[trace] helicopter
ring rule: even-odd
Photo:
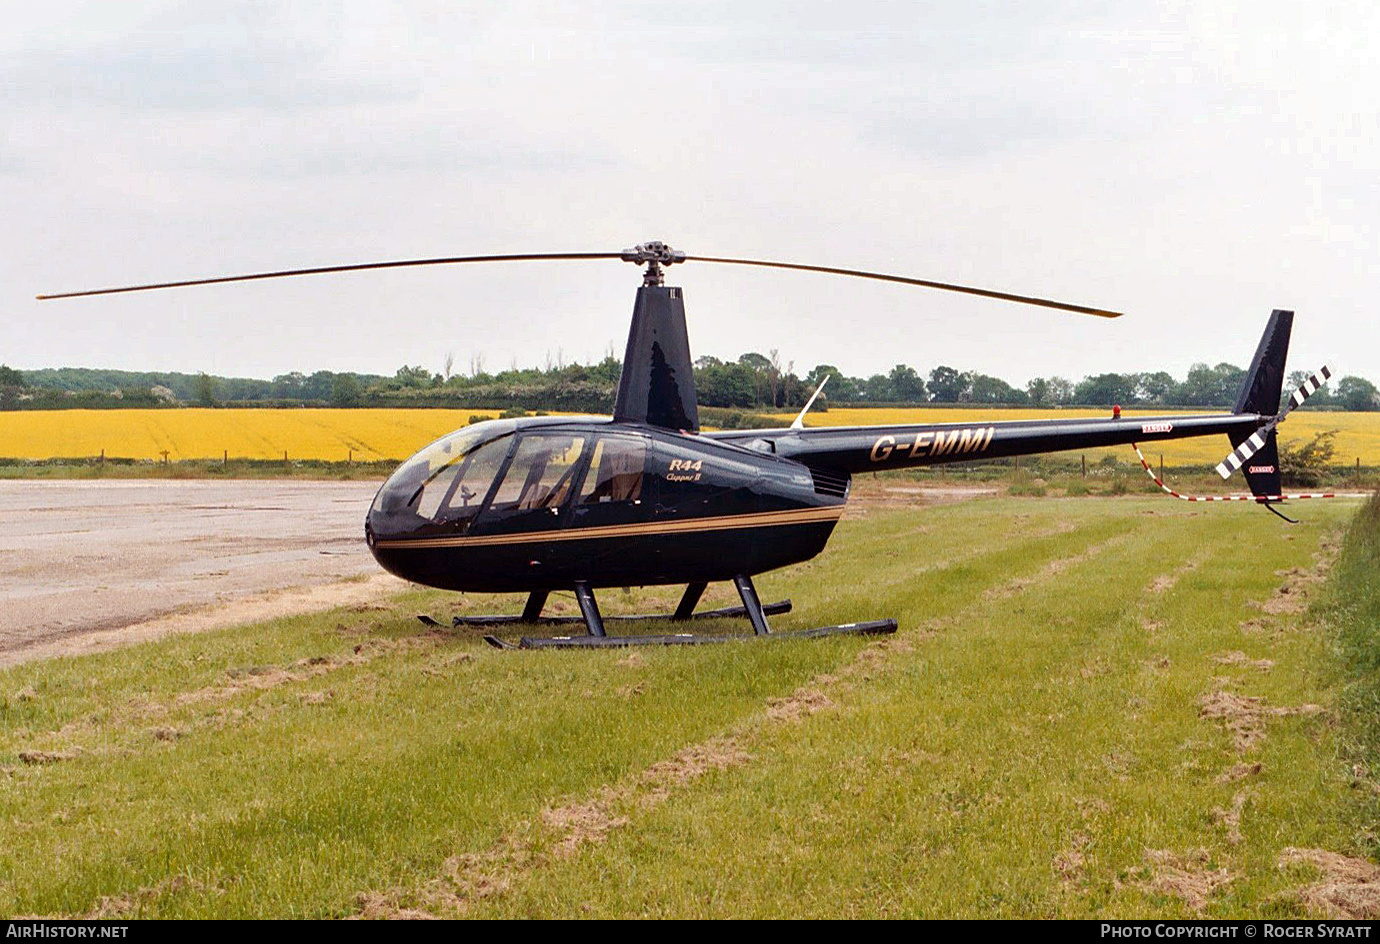
[[[464,256],[298,269],[37,296],[51,299],[350,271],[461,263],[615,259],[643,266],[612,416],[547,416],[479,421],[422,448],[387,478],[370,506],[364,526],[366,544],[381,567],[411,582],[453,591],[528,594],[521,615],[454,617],[455,625],[583,624],[586,633],[505,641],[492,634],[484,639],[497,648],[564,648],[715,643],[738,639],[889,634],[898,629],[892,618],[773,633],[766,616],[790,611],[790,601],[762,604],[752,577],[813,558],[823,550],[845,509],[853,474],[1077,449],[1225,434],[1235,448],[1218,469],[1224,478],[1241,469],[1255,501],[1274,511],[1283,499],[1275,428],[1330,375],[1324,366],[1279,409],[1294,312],[1272,311],[1232,411],[1126,418],[1040,420],[807,428],[803,422],[822,385],[789,428],[707,431],[700,426],[682,289],[664,284],[667,267],[692,262],[745,265],[867,278],[1110,318],[1119,312],[980,288],[852,269],[725,257],[692,256],[656,240],[614,253],[552,253]],[[673,613],[604,618],[595,595],[601,588],[684,584],[680,601]],[[706,618],[746,618],[752,632],[609,635],[606,621],[660,619],[680,625]],[[733,582],[742,606],[695,612],[709,582]],[[542,616],[549,597],[555,591],[574,591],[580,617]]]

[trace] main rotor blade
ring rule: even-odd
[[[38,300],[48,300],[298,276],[461,263],[616,259],[644,264],[657,260],[667,265],[683,261],[694,261],[774,268],[858,277],[943,290],[1110,318],[1120,317],[1122,313],[1046,299],[960,285],[860,270],[779,262],[721,257],[681,256],[661,244],[648,244],[618,253],[567,253],[501,254],[405,260],[307,268],[79,291],[39,295]],[[651,247],[651,254],[640,254],[640,250]]]
[[[686,262],[692,261],[733,264],[806,271],[866,278],[943,290],[1027,304],[1108,318],[1120,317],[1122,313],[1035,297],[1025,296],[966,286],[865,271],[831,267],[746,259],[696,256],[686,256]]]
[[[343,272],[461,263],[553,260],[622,259],[622,253],[545,253],[541,254],[511,254],[453,257],[393,261],[287,270],[221,277],[98,289],[36,296],[40,300],[45,300],[133,292],[158,289]]]

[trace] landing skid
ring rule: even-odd
[[[584,616],[540,616],[533,619],[527,619],[520,615],[476,615],[453,617],[452,626],[501,626],[526,624],[549,625],[585,624]],[[734,618],[746,618],[747,612],[743,606],[736,606],[695,613],[687,617],[677,617],[673,614],[652,614],[604,616],[603,622],[652,620],[657,621],[677,621]],[[790,599],[762,605],[763,612],[769,615],[789,613],[793,608]],[[429,616],[419,614],[418,619],[428,626],[438,627],[443,625]]]
[[[540,612],[546,601],[547,593],[538,591],[531,594],[521,616],[455,617],[454,625],[510,625],[522,623],[557,625],[584,622],[589,635],[544,637],[522,637],[515,645],[490,634],[483,638],[493,647],[503,649],[573,648],[601,648],[643,645],[693,645],[765,638],[815,638],[830,635],[870,635],[895,633],[897,622],[890,619],[773,633],[765,622],[768,614],[790,612],[790,600],[763,606],[749,576],[739,575],[733,579],[744,605],[696,613],[694,609],[706,587],[704,582],[689,584],[674,614],[614,617],[610,619],[633,620],[650,619],[680,622],[699,619],[745,618],[752,624],[753,633],[721,634],[676,633],[647,635],[608,636],[592,589],[586,583],[575,583],[574,590],[582,612],[580,617],[541,617]],[[428,617],[418,617],[429,625],[440,625]]]
[[[483,639],[493,647],[506,650],[529,649],[610,648],[646,645],[693,645],[765,639],[806,639],[834,635],[883,635],[895,633],[899,624],[893,619],[872,621],[765,634],[685,634],[641,635],[618,637],[589,635],[545,637],[521,637],[516,645],[489,634]]]

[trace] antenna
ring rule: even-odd
[[[798,415],[792,423],[790,428],[795,429],[804,429],[803,419],[823,389],[831,375],[826,373],[823,379]]]

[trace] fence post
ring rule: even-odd
[[[222,465],[224,466],[228,464],[228,449],[223,451],[223,456]]]
[[[102,447],[100,457],[100,464],[103,465],[105,464],[105,449]],[[1358,460],[1358,468],[1359,466],[1359,458]]]
[[[1162,452],[1159,457],[1160,480],[1163,481],[1164,479],[1164,458]]]
[[[1086,466],[1086,455],[1084,454],[1080,456],[1081,462],[1081,474],[1083,478],[1086,478],[1087,471]]]

